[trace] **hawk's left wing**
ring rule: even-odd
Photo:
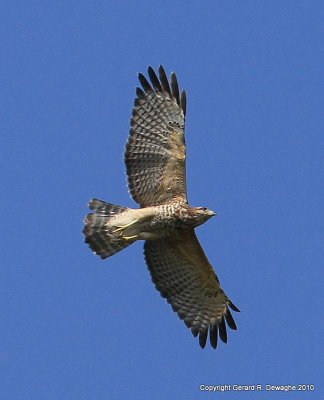
[[[170,85],[163,66],[159,66],[159,79],[150,66],[148,70],[151,82],[150,84],[143,75],[139,73],[139,79],[144,90],[137,88],[137,95],[134,105],[129,138],[126,146],[125,157],[129,188],[133,199],[143,207],[162,204],[175,200],[187,203],[185,168],[186,149],[184,135],[184,130],[186,107],[186,96],[183,90],[180,95],[176,74],[171,73]]]
[[[182,233],[175,237],[170,237],[153,241],[146,241],[144,247],[145,258],[152,277],[152,281],[163,297],[167,299],[173,309],[191,330],[194,336],[199,335],[200,347],[205,348],[207,337],[209,332],[211,346],[216,348],[218,335],[223,342],[227,343],[227,334],[225,320],[231,329],[237,329],[229,308],[235,311],[239,311],[235,305],[230,301],[220,286],[219,281],[202,248],[193,230]]]

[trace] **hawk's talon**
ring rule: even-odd
[[[128,240],[132,240],[138,237],[137,235],[131,236],[123,236],[124,230],[138,222],[138,219],[135,219],[135,220],[131,222],[128,224],[121,226],[117,227],[114,231],[111,232],[116,233],[117,233],[119,232],[118,236],[121,238],[125,239],[126,241]]]
[[[127,241],[133,241],[133,240],[138,238],[138,235],[135,235],[131,236],[122,236],[123,239]]]
[[[135,219],[135,220],[126,225],[121,226],[117,227],[114,231],[112,231],[113,233],[120,232],[120,236],[122,236],[123,231],[127,228],[138,222],[138,219]]]

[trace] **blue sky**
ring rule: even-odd
[[[324,7],[322,1],[206,1],[202,2],[98,1],[4,1],[0,15],[1,51],[1,206],[2,210],[1,269],[1,393],[5,400],[104,399],[180,399],[323,398],[321,379],[323,352],[323,156],[324,98],[323,94],[324,36]],[[94,256],[83,242],[81,231],[88,200],[94,196],[118,204],[135,207],[127,192],[123,158],[138,72],[145,72],[149,64],[155,68],[162,63],[168,72],[176,71],[181,87],[186,89],[188,97],[186,132],[188,153],[187,176],[190,203],[215,209],[218,215],[196,231],[228,295],[243,312],[235,315],[239,331],[229,331],[229,341],[214,351],[211,347],[201,350],[197,341],[154,289],[142,256],[142,243],[138,243],[104,262]],[[201,384],[211,385],[286,384],[315,384],[315,392],[260,393],[242,392],[208,393],[198,390]]]

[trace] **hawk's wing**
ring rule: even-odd
[[[228,298],[220,286],[219,281],[202,248],[193,230],[181,233],[177,236],[151,241],[146,241],[144,246],[145,258],[152,277],[152,281],[163,297],[167,299],[173,309],[191,330],[194,336],[199,335],[199,342],[202,349],[206,344],[207,336],[209,331],[211,345],[216,349],[218,334],[223,342],[227,343],[227,334],[225,320],[231,329],[236,329],[236,325],[228,307],[235,311],[239,311],[236,307]]]
[[[150,66],[148,71],[151,82],[150,84],[143,75],[139,73],[139,78],[144,90],[137,88],[133,111],[129,138],[126,146],[125,157],[129,188],[133,199],[143,207],[169,202],[173,199],[178,199],[187,202],[186,190],[185,167],[186,148],[185,147],[184,128],[186,108],[186,96],[183,90],[180,96],[176,75],[171,73],[170,85],[162,66],[159,66],[159,79]]]

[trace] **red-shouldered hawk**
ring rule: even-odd
[[[169,82],[164,69],[161,65],[158,70],[159,78],[150,66],[148,72],[151,83],[140,73],[139,79],[143,89],[137,88],[132,116],[130,133],[125,152],[125,159],[130,193],[141,208],[135,209],[118,206],[96,199],[90,200],[89,207],[93,212],[86,217],[84,231],[85,241],[95,253],[104,259],[116,253],[138,240],[145,240],[144,249],[145,259],[155,285],[162,295],[191,330],[194,336],[199,335],[200,346],[204,348],[209,334],[211,346],[216,348],[218,335],[223,342],[227,342],[226,322],[231,329],[237,329],[229,308],[235,311],[239,311],[222,290],[219,281],[196,236],[194,228],[204,223],[216,213],[204,207],[190,207],[187,200],[185,163],[186,159],[186,149],[184,131],[186,108],[186,91],[180,93],[176,76],[173,72]]]

